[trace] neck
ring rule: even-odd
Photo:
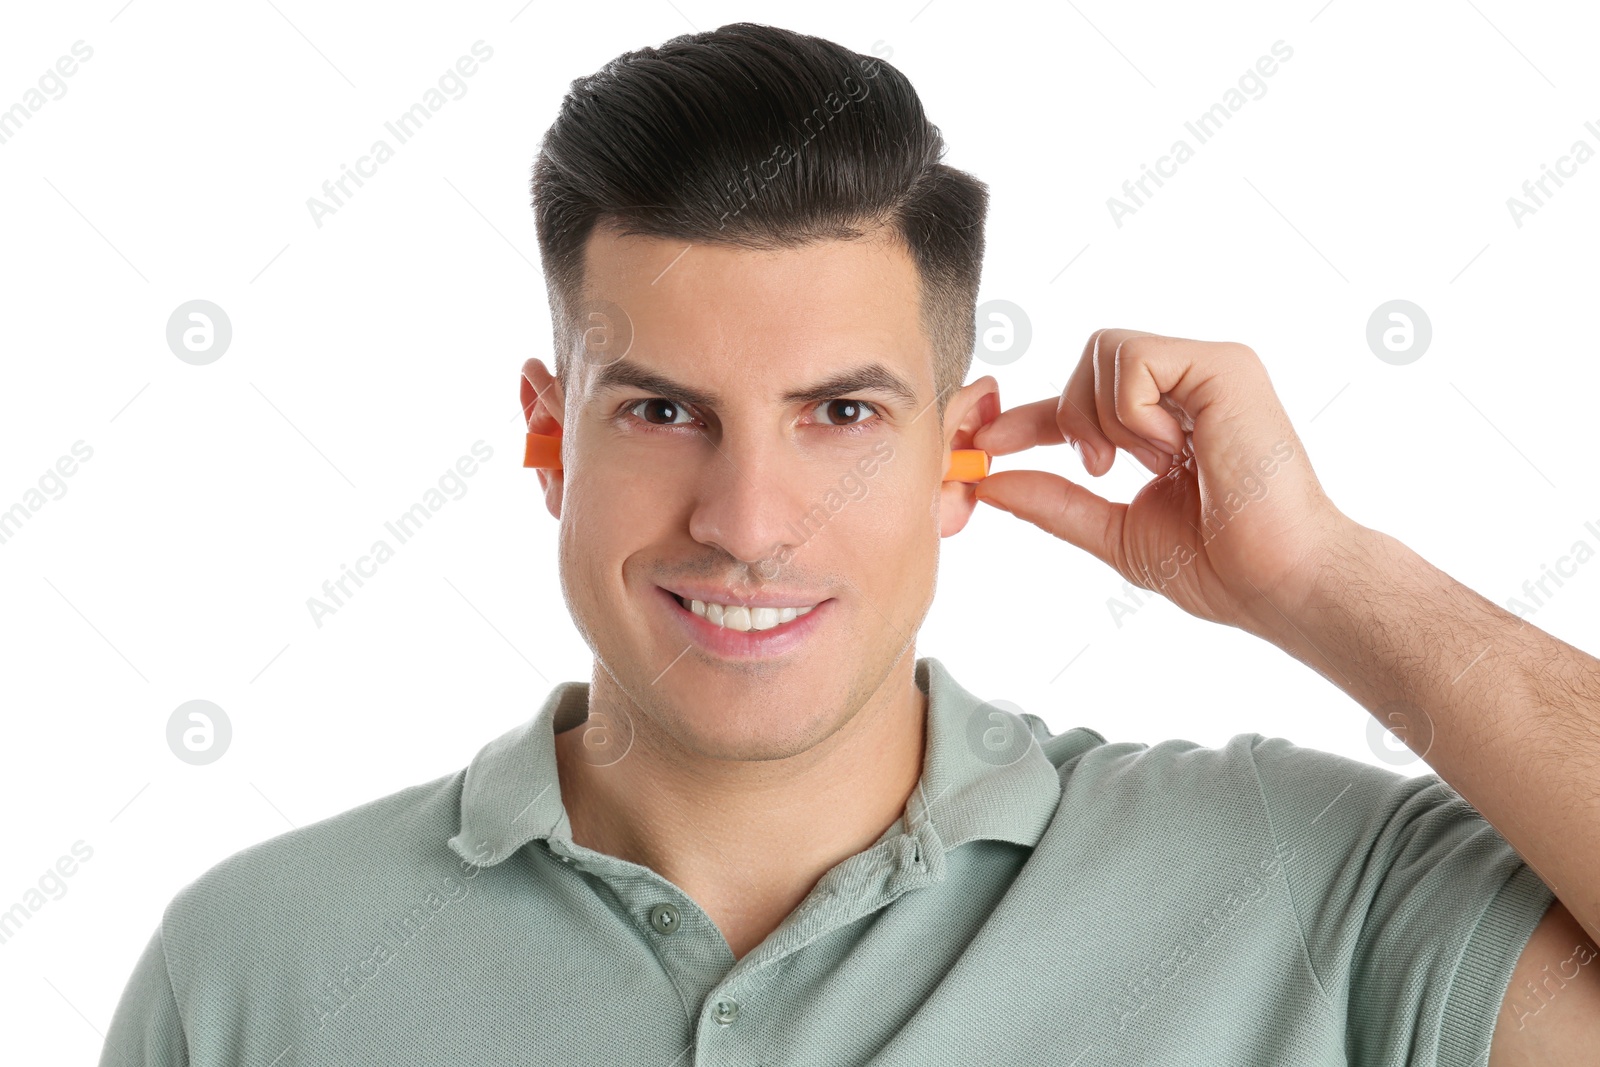
[[[716,921],[737,958],[760,941],[791,912],[827,870],[873,844],[901,815],[922,771],[928,699],[914,683],[915,659],[908,650],[858,711],[824,741],[791,757],[759,761],[699,758],[665,737],[597,665],[589,693],[590,718],[613,722],[625,717],[635,723],[632,745],[624,758],[601,767],[583,759],[582,726],[555,735],[560,787],[576,844],[648,867],[680,888]]]

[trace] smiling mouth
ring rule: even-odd
[[[670,593],[681,607],[700,616],[713,625],[739,632],[759,632],[783,625],[814,610],[817,604],[802,608],[786,607],[782,608],[740,605],[725,605],[688,600],[676,593]]]

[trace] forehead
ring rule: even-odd
[[[787,364],[799,374],[868,357],[892,364],[924,390],[932,378],[932,350],[920,320],[921,286],[914,259],[890,230],[853,240],[821,240],[795,248],[759,250],[682,239],[618,235],[612,230],[598,227],[585,248],[585,320],[588,311],[599,309],[629,332],[628,355],[659,367],[713,369],[720,360],[781,372]]]

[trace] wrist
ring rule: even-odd
[[[1325,643],[1318,635],[1330,636],[1328,628],[1358,615],[1375,592],[1393,584],[1385,576],[1395,571],[1404,545],[1380,531],[1362,525],[1337,512],[1311,540],[1296,577],[1271,595],[1264,595],[1254,604],[1247,630],[1321,669],[1315,646]]]

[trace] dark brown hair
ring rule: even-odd
[[[635,234],[764,249],[794,248],[818,240],[859,238],[888,228],[906,247],[918,267],[921,284],[920,320],[934,348],[934,378],[941,422],[948,395],[964,383],[975,341],[974,312],[981,270],[988,188],[981,180],[939,162],[946,146],[905,75],[881,59],[856,53],[828,40],[744,21],[620,55],[592,75],[573,80],[533,166],[532,194],[540,252],[552,311],[557,376],[567,384],[571,353],[581,334],[584,248],[598,225]]]

